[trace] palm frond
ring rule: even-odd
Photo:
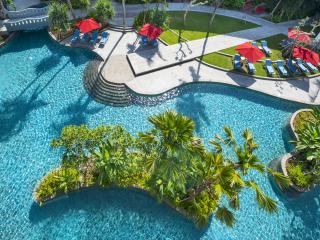
[[[270,168],[267,168],[269,174],[271,174],[274,178],[276,182],[281,189],[284,189],[289,187],[291,182],[289,178],[285,176],[281,173],[276,171],[274,171]]]
[[[277,211],[277,205],[276,201],[272,199],[263,192],[257,184],[253,181],[248,181],[247,183],[247,187],[248,186],[255,190],[256,194],[256,198],[257,202],[261,208],[270,213],[278,212]]]
[[[216,218],[220,221],[228,226],[228,227],[232,227],[234,223],[235,219],[234,215],[233,214],[230,210],[225,207],[218,207],[215,213]]]

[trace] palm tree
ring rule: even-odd
[[[125,33],[126,25],[126,13],[125,0],[122,0],[123,15],[123,33]]]
[[[279,0],[275,7],[273,9],[271,13],[270,12],[271,18],[273,18],[273,16],[276,11],[282,2],[282,0]]]
[[[68,16],[67,11],[68,13],[68,8],[66,4],[62,4],[57,2],[52,2],[49,7],[48,14],[50,27],[56,29],[58,32],[58,38],[59,38],[61,31],[66,29],[67,28],[68,20]]]
[[[2,0],[0,0],[0,18],[3,18],[3,20],[6,16],[6,9],[5,8]]]
[[[145,159],[147,168],[151,175],[150,184],[154,186],[158,191],[161,199],[164,194],[174,198],[179,194],[185,192],[186,181],[188,173],[188,168],[194,157],[200,154],[204,147],[203,146],[199,139],[194,136],[195,126],[193,120],[174,111],[167,111],[167,112],[154,116],[150,117],[149,121],[153,124],[154,128],[150,131],[146,133],[139,133],[139,136],[143,144],[143,152],[145,152]]]
[[[225,137],[215,135],[215,139],[209,142],[215,147],[215,151],[204,154],[203,161],[197,169],[198,178],[196,182],[192,187],[188,189],[186,196],[181,202],[182,206],[192,206],[191,209],[195,208],[198,211],[205,211],[197,209],[197,205],[204,201],[210,201],[212,208],[207,210],[199,215],[197,221],[200,223],[207,223],[210,212],[214,212],[216,218],[231,227],[235,219],[230,209],[238,210],[240,206],[239,194],[243,188],[250,188],[254,190],[256,194],[256,199],[260,207],[266,211],[272,213],[277,211],[277,206],[275,201],[266,195],[256,183],[246,177],[244,181],[243,176],[248,174],[250,170],[256,170],[261,173],[270,173],[275,177],[276,181],[281,183],[284,186],[288,186],[289,180],[281,174],[273,171],[263,165],[254,152],[258,147],[253,138],[252,133],[248,130],[243,131],[243,137],[245,142],[242,147],[237,144],[230,127],[224,127]],[[222,145],[233,148],[237,159],[232,160],[224,157]],[[223,195],[229,199],[229,207],[221,205],[220,200]]]

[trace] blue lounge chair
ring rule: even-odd
[[[285,62],[282,60],[277,60],[276,63],[277,68],[281,76],[286,77],[288,77],[288,73],[285,67]]]
[[[273,76],[274,74],[274,70],[272,65],[272,61],[270,59],[266,59],[265,64],[267,72],[269,76]]]
[[[291,41],[292,40],[287,39],[283,39],[279,44],[281,48],[286,48],[290,45]]]
[[[157,47],[158,46],[158,42],[157,39],[155,39],[151,41],[151,45],[154,47]]]
[[[250,74],[254,74],[256,72],[256,68],[255,68],[254,64],[248,61],[248,66],[247,64],[248,71]]]
[[[265,53],[269,56],[272,54],[272,51],[268,48],[267,41],[263,40],[262,39],[261,44],[262,48]]]
[[[317,66],[316,68],[312,63],[306,61],[306,62],[303,63],[308,67],[310,71],[314,73],[318,72]]]
[[[71,41],[71,43],[74,43],[80,39],[80,30],[78,29],[76,29],[73,34]]]
[[[242,69],[241,58],[239,54],[236,54],[233,59],[233,63],[234,69],[239,70],[241,70]]]
[[[287,62],[287,67],[292,74],[299,74],[298,68],[294,65],[294,63],[292,59],[288,59]]]
[[[141,39],[140,44],[143,46],[147,46],[148,42],[148,38],[144,36],[141,36]]]
[[[99,36],[98,31],[94,31],[92,35],[91,39],[89,43],[90,45],[94,45],[96,42],[98,38],[98,34]]]
[[[309,73],[309,71],[303,64],[302,60],[300,58],[296,58],[296,64],[303,73]]]
[[[84,33],[81,39],[81,42],[87,42],[90,38],[89,34],[88,33]]]
[[[99,44],[104,46],[106,43],[108,39],[109,35],[109,33],[104,31],[103,33],[102,31],[100,43]]]
[[[252,44],[252,45],[258,48],[259,48],[259,47],[256,41],[254,41],[250,43]]]

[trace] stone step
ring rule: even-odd
[[[86,68],[84,74],[84,86],[90,96],[97,101],[101,103],[116,106],[126,106],[132,104],[132,97],[127,88],[124,84],[111,83],[104,79],[99,72],[99,67],[102,62],[98,60],[94,60],[89,63]]]

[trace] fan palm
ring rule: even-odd
[[[68,14],[67,16],[68,9],[67,5],[56,2],[52,2],[49,7],[49,11],[48,11],[50,27],[57,29],[59,33],[61,30],[65,30],[67,28],[68,18]]]
[[[184,193],[187,176],[191,165],[203,149],[202,143],[194,136],[195,126],[194,122],[189,118],[171,110],[155,116],[150,117],[149,121],[153,124],[154,128],[150,131],[146,133],[140,133],[139,135],[142,143],[146,144],[144,148],[146,163],[152,176],[149,183],[157,187],[161,196],[166,192],[173,197],[178,193],[176,192]]]

